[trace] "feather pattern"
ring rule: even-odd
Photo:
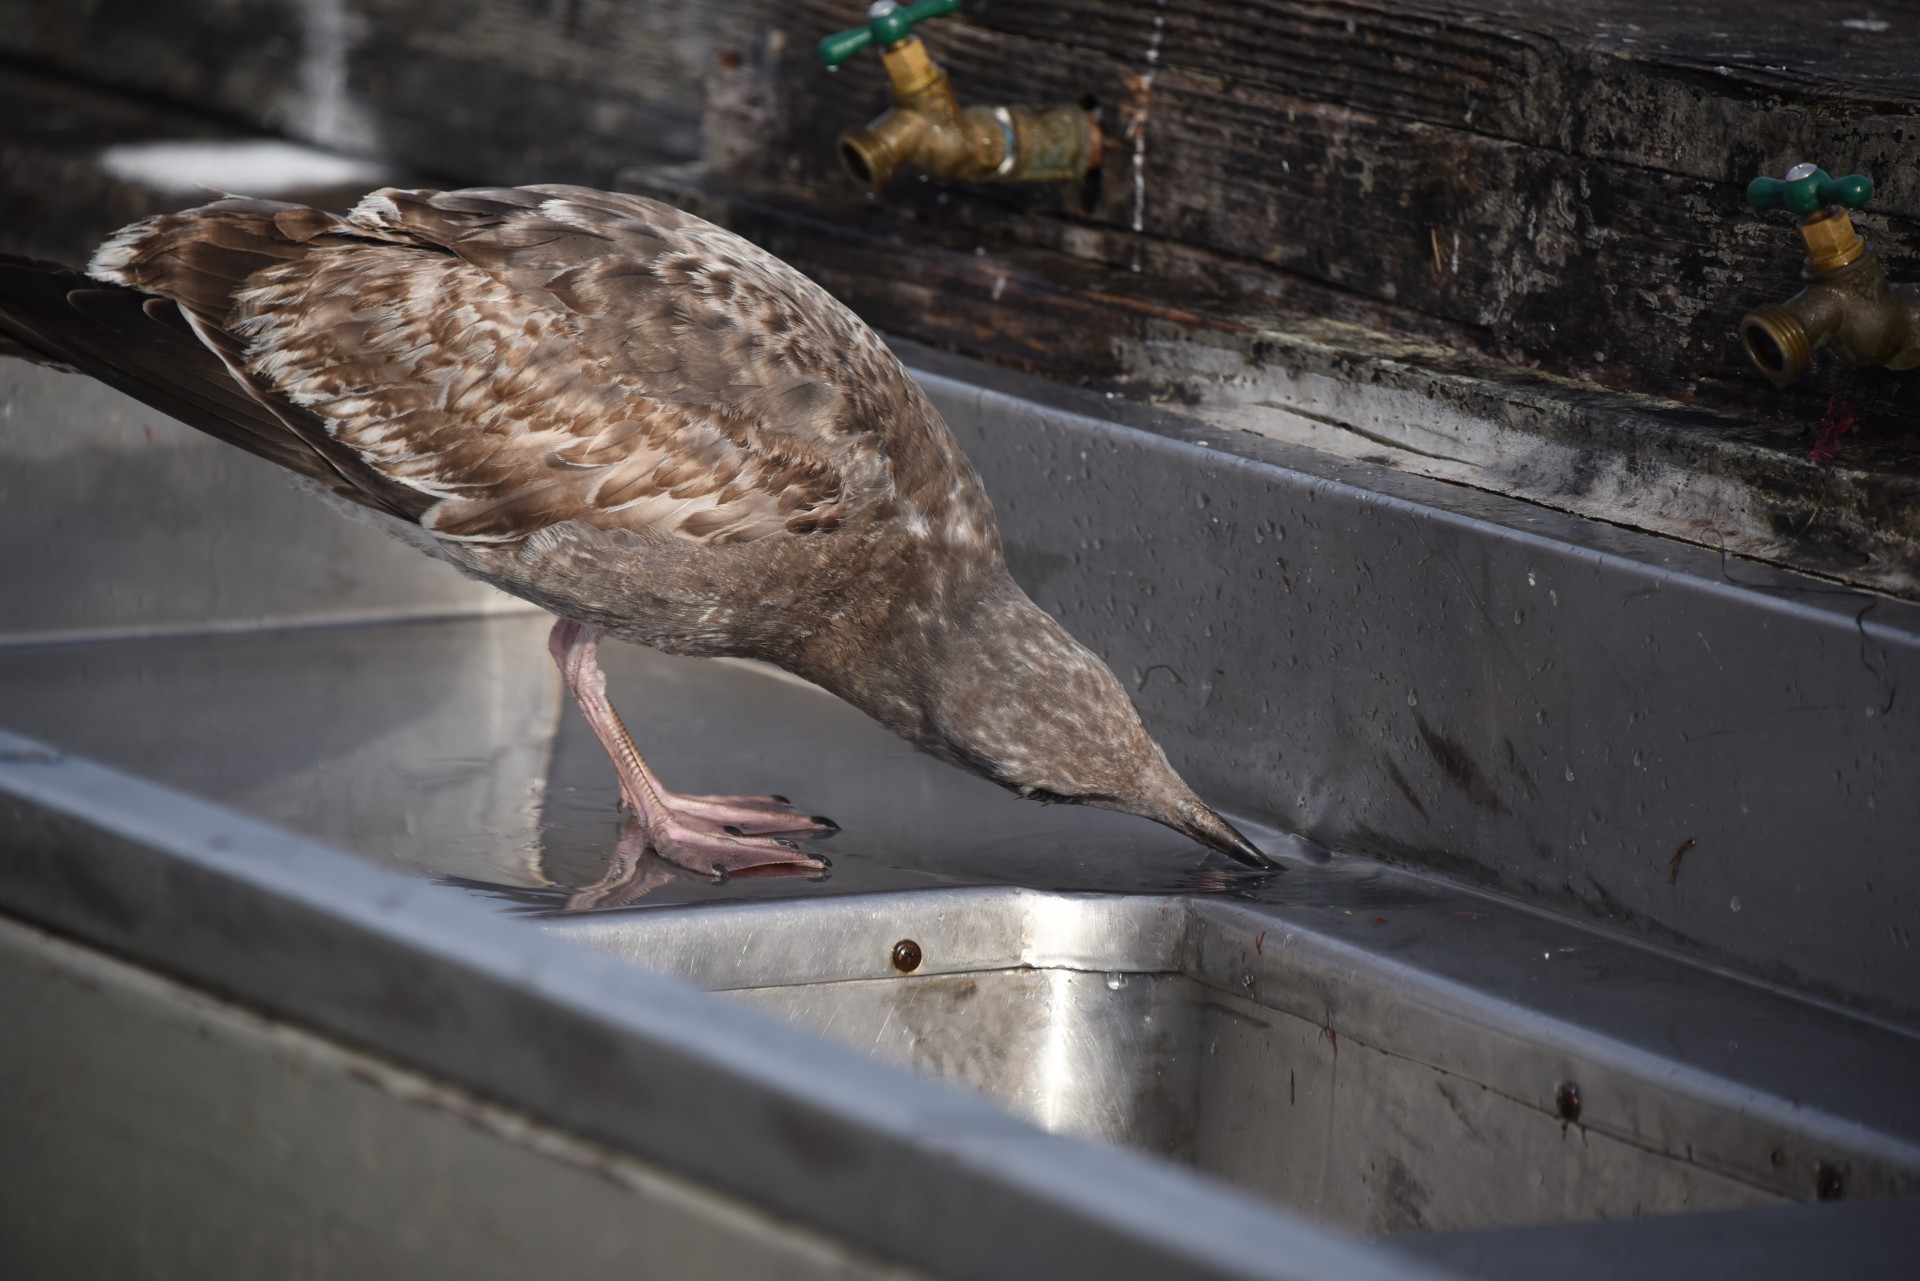
[[[810,281],[732,234],[644,198],[559,187],[436,192],[381,190],[343,219],[267,201],[234,200],[136,225],[102,247],[93,276],[175,300],[241,381],[280,405],[322,424],[326,440],[307,442],[378,504],[446,540],[511,544],[565,522],[712,544],[823,530],[894,500],[888,408],[917,394],[870,331]]]

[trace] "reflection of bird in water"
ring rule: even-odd
[[[812,282],[736,236],[654,201],[570,187],[373,193],[344,218],[297,206],[237,198],[132,225],[101,247],[85,276],[15,258],[0,263],[0,329],[34,354],[94,375],[204,431],[281,464],[359,515],[466,572],[557,614],[550,647],[576,701],[607,751],[651,850],[698,871],[824,863],[788,838],[831,829],[777,797],[676,795],[648,769],[608,701],[594,648],[601,632],[673,653],[761,658],[831,690],[924,750],[1036,799],[1090,804],[1149,817],[1247,864],[1269,861],[1179,780],[1109,669],[1028,599],[1006,574],[993,512],[974,472],[925,395],[867,327]]]
[[[603,874],[593,883],[570,890],[558,910],[568,912],[628,906],[655,890],[677,879],[681,873],[675,865],[653,854],[649,848],[645,827],[633,820],[622,821],[619,833]]]
[[[634,816],[622,821],[619,833],[602,874],[594,883],[566,890],[562,902],[550,909],[559,912],[574,912],[625,907],[687,875],[684,868],[655,854],[646,826]],[[765,867],[758,875],[819,878],[815,870],[802,865]],[[500,887],[490,887],[481,882],[466,881],[466,886],[500,892]]]

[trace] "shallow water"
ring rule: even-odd
[[[416,873],[451,879],[515,903],[548,909],[963,884],[1011,883],[1072,890],[1262,894],[1271,882],[1142,819],[1078,807],[1037,805],[919,753],[832,696],[771,670],[747,664],[670,657],[619,643],[602,647],[613,701],[667,785],[689,791],[778,793],[841,824],[843,831],[813,844],[834,861],[827,876],[738,875],[723,885],[623,850],[613,769],[563,691],[545,650],[546,617],[527,615],[0,649],[0,725]],[[1286,854],[1304,849],[1251,822],[1253,839]]]

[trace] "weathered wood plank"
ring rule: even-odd
[[[1799,255],[1789,226],[1752,216],[1738,196],[1746,177],[1805,156],[1873,170],[1882,190],[1866,225],[1895,273],[1920,273],[1920,23],[1860,19],[1842,5],[1612,0],[1571,9],[1542,0],[1276,1],[1248,6],[1219,0],[973,0],[965,14],[929,26],[925,36],[966,97],[982,101],[1099,98],[1115,138],[1112,160],[1086,191],[986,190],[956,205],[938,184],[899,183],[887,198],[925,217],[1016,236],[1034,220],[1069,224],[1039,239],[1129,266],[1146,251],[1117,230],[1258,262],[1460,328],[1488,352],[1620,386],[1712,395],[1750,378],[1730,331],[1750,304],[1792,292]],[[111,79],[320,141],[372,149],[447,180],[605,182],[622,166],[694,161],[855,202],[834,161],[833,135],[884,106],[883,81],[871,57],[831,75],[813,61],[814,39],[861,16],[853,0],[626,5],[603,0],[460,4],[444,0],[223,0],[191,9],[143,0],[85,0],[59,7],[0,0],[0,47],[98,78]]]
[[[1316,20],[1265,33],[1231,75],[1182,65],[1181,39],[1197,40],[1191,17],[1169,17],[1149,97],[1116,57],[1123,43],[1146,49],[1152,6],[1101,2],[1021,7],[1024,25],[1061,31],[1068,18],[1109,15],[1107,28],[1087,17],[1094,39],[1061,53],[1029,37],[951,26],[928,37],[967,95],[987,102],[1092,89],[1121,121],[1144,100],[1149,109],[1138,171],[1123,141],[1091,201],[984,198],[961,208],[989,230],[998,220],[1053,216],[1121,228],[1259,260],[1477,331],[1486,350],[1620,386],[1693,394],[1691,384],[1752,380],[1732,332],[1747,308],[1795,291],[1800,252],[1789,221],[1756,217],[1741,199],[1746,178],[1801,153],[1755,137],[1722,154],[1709,176],[1639,162],[1657,159],[1644,147],[1623,161],[1595,153],[1628,135],[1620,120],[1589,128],[1569,102],[1627,110],[1635,94],[1586,85],[1568,52],[1540,37],[1501,32],[1477,42],[1464,109],[1436,109],[1430,88],[1458,82],[1448,59],[1406,54],[1432,28],[1358,6],[1322,6]],[[827,156],[836,129],[879,105],[878,77],[824,76],[797,55],[777,73],[787,134],[769,154]],[[1861,220],[1894,273],[1920,276],[1920,222],[1895,210]],[[1823,124],[1854,133],[1845,155],[1871,134],[1892,149],[1920,117],[1884,117],[1870,130],[1855,107],[1826,104]],[[1324,44],[1365,19],[1393,37],[1386,54],[1360,39],[1350,54]],[[899,183],[887,196],[930,217],[956,214],[928,204],[946,194]],[[1324,40],[1294,75],[1270,52]],[[1897,206],[1913,166],[1882,164],[1894,190],[1881,202]],[[835,0],[802,0],[822,27],[845,16]],[[1482,85],[1500,86],[1506,97],[1469,127]],[[1780,114],[1738,94],[1747,125]],[[1724,127],[1739,111],[1692,88]],[[831,184],[814,166],[787,166],[788,179]],[[1694,67],[1676,67],[1672,88],[1699,78]],[[1666,138],[1687,138],[1680,121],[1668,121]],[[1354,81],[1329,87],[1330,67]],[[1350,89],[1344,98],[1295,96]]]
[[[1658,532],[1903,595],[1920,595],[1920,433],[1880,413],[1835,463],[1814,462],[1807,453],[1813,419],[1712,410],[1519,370],[1442,340],[1408,340],[1359,323],[1329,321],[1315,305],[1234,310],[1217,295],[1190,292],[1170,302],[1163,272],[1137,274],[1028,248],[969,246],[952,228],[903,230],[880,209],[844,218],[825,208],[804,212],[792,196],[772,202],[712,184],[654,180],[643,189],[732,227],[800,266],[879,328],[1061,380],[1089,383],[1129,396],[1184,405],[1229,429],[1249,430]],[[1389,401],[1406,412],[1379,416],[1378,405]],[[1365,421],[1350,415],[1347,403],[1365,406]]]

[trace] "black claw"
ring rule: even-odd
[[[729,870],[719,863],[714,863],[712,868],[715,875],[717,884],[726,884],[731,878],[731,874]]]
[[[785,796],[774,794],[771,797],[772,800],[783,805],[791,805],[790,799]]]
[[[736,825],[729,824],[724,826],[723,830],[726,834],[736,838],[743,837],[744,833],[742,828]]]
[[[831,868],[833,865],[831,860],[827,856],[815,852],[809,856],[826,868]]]
[[[841,829],[839,825],[828,817],[821,815],[815,815],[809,820],[817,826],[837,832]]]

